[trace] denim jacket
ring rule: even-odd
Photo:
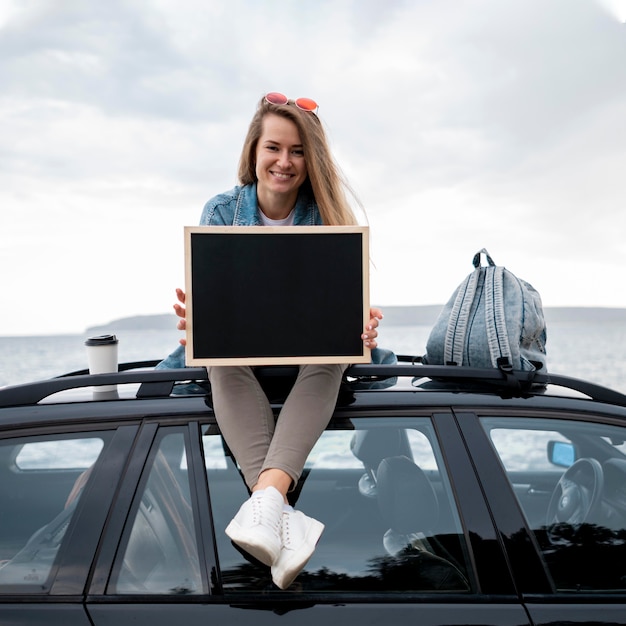
[[[252,185],[238,186],[227,192],[218,195],[209,200],[204,207],[199,225],[213,225],[259,226],[263,225],[259,215],[256,184]],[[323,224],[318,208],[312,196],[300,187],[294,211],[294,226],[311,226]]]
[[[200,225],[209,225],[213,226],[226,225],[252,226],[263,225],[259,216],[257,198],[256,185],[236,186],[230,191],[218,195],[209,200],[205,205],[201,216]],[[319,225],[323,224],[318,208],[313,198],[301,186],[295,206],[294,225]],[[185,367],[185,348],[180,344],[172,353],[157,365],[155,369],[175,369]],[[373,363],[392,363],[396,361],[395,355],[387,350],[376,348],[371,351]]]

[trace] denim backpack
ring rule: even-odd
[[[546,328],[540,295],[532,286],[501,266],[496,266],[486,249],[482,248],[473,258],[474,271],[461,283],[442,310],[429,336],[423,362],[435,365],[455,365],[482,368],[494,367],[525,371],[546,370]],[[481,267],[481,254],[486,256],[488,267]]]

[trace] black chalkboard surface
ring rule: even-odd
[[[200,226],[185,228],[185,254],[187,342],[186,365],[244,365],[370,362],[370,354],[360,337],[369,318],[369,255],[368,226],[269,227],[265,226]]]

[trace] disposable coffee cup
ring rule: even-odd
[[[118,340],[116,336],[111,334],[89,337],[85,342],[87,353],[89,369],[90,374],[98,374],[116,372],[118,371]],[[98,386],[93,388],[94,395],[99,394],[108,394],[117,393],[117,385],[106,385],[104,386]]]

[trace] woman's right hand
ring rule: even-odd
[[[176,294],[179,302],[174,304],[173,307],[176,314],[180,318],[177,324],[177,329],[182,331],[186,330],[186,310],[184,306],[185,302],[185,292],[181,289],[177,287]],[[182,337],[179,341],[182,346],[186,345],[186,339]]]

